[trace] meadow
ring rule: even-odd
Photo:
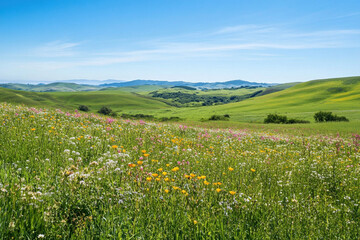
[[[5,239],[243,239],[360,239],[360,190],[360,136],[356,134],[339,135],[313,134],[304,135],[302,130],[295,127],[289,131],[275,131],[271,128],[243,128],[236,130],[225,127],[221,129],[165,123],[158,123],[109,118],[91,113],[68,112],[60,110],[36,108],[0,103],[0,238]]]

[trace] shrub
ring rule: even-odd
[[[226,115],[213,115],[207,120],[215,121],[219,120],[228,121],[230,117],[228,114],[224,114]]]
[[[275,114],[268,114],[266,118],[264,119],[264,123],[286,123],[287,121],[287,116],[283,116]]]
[[[320,111],[314,114],[314,118],[316,122],[321,122],[338,121],[344,121],[348,122],[349,121],[346,117],[342,116],[333,115],[332,112],[324,112]]]
[[[78,110],[82,111],[87,112],[91,109],[87,108],[89,107],[85,105],[80,105],[78,108]]]
[[[101,107],[101,109],[97,112],[104,115],[116,114],[117,113],[113,113],[112,109],[111,109],[108,107],[105,106]]]
[[[274,114],[268,114],[268,116],[264,119],[264,123],[269,123],[288,124],[305,123],[309,123],[311,122],[306,120],[292,119],[288,119],[287,116],[285,116]]]

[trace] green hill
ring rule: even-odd
[[[82,84],[70,83],[58,82],[54,82],[56,83],[44,84],[35,84],[37,85],[30,84],[8,83],[4,84],[0,84],[0,87],[16,90],[20,90],[38,92],[66,92],[87,91],[95,91],[101,89],[102,87],[95,86]]]
[[[84,92],[61,92],[43,93],[20,91],[0,88],[0,101],[5,102],[29,105],[30,106],[38,106],[62,108],[68,110],[77,108],[80,105],[86,105],[94,112],[101,108],[103,106],[109,106],[115,111],[131,110],[158,109],[168,108],[169,106],[162,102],[135,94],[116,90]]]
[[[177,116],[184,117],[191,120],[198,120],[201,118],[207,118],[214,114],[227,114],[231,115],[231,120],[245,122],[261,122],[268,113],[279,113],[286,114],[291,117],[312,120],[313,113],[321,110],[332,111],[337,114],[345,115],[351,119],[355,119],[360,120],[360,77],[350,77],[344,78],[317,80],[297,84],[290,88],[277,92],[245,100],[240,102],[214,106],[190,108],[173,109],[171,113],[164,111],[156,111],[161,115]]]

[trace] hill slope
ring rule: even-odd
[[[206,118],[214,114],[231,114],[232,120],[241,121],[255,121],[260,122],[269,113],[285,113],[298,118],[312,119],[313,113],[322,110],[332,111],[336,113],[343,114],[351,118],[360,120],[360,77],[350,77],[346,78],[315,80],[298,84],[290,88],[277,92],[258,97],[253,98],[239,102],[222,105],[197,108],[177,109],[172,111],[172,115],[185,117],[189,119],[198,120],[201,118]]]
[[[159,101],[141,96],[132,93],[119,91],[103,91],[81,92],[65,92],[43,93],[20,91],[0,88],[0,102],[6,102],[29,105],[32,106],[43,106],[60,108],[69,110],[70,109],[74,109],[83,104],[89,106],[92,111],[96,111],[103,106],[110,106],[115,111],[130,110],[157,109],[168,108],[169,106]]]

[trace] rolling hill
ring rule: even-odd
[[[220,105],[197,107],[190,107],[180,108],[172,107],[163,102],[148,96],[140,95],[132,92],[142,91],[144,88],[130,86],[125,88],[121,92],[121,88],[109,89],[102,91],[78,92],[63,92],[41,93],[18,91],[0,88],[0,101],[11,102],[36,106],[44,106],[61,108],[66,109],[75,109],[81,104],[88,105],[93,112],[97,111],[100,107],[105,105],[110,107],[117,112],[132,114],[136,114],[140,113],[154,115],[157,117],[179,117],[191,121],[197,121],[208,118],[214,114],[222,115],[229,114],[231,121],[240,122],[262,122],[265,116],[270,113],[274,113],[285,114],[290,117],[309,120],[313,121],[313,114],[318,111],[333,111],[335,114],[347,116],[351,121],[355,120],[360,122],[360,77],[348,77],[343,78],[315,80],[307,82],[295,84],[289,88],[289,84],[278,88],[286,88],[285,90],[275,91],[265,95],[252,98],[239,102]],[[208,94],[207,91],[201,94]]]
[[[60,92],[44,93],[21,91],[0,88],[0,101],[19,104],[23,104],[31,106],[39,106],[61,108],[67,110],[74,110],[80,105],[87,105],[93,113],[103,106],[110,106],[114,111],[133,110],[144,110],[153,109],[153,110],[166,108],[170,107],[162,102],[132,93],[114,90],[85,92]]]

